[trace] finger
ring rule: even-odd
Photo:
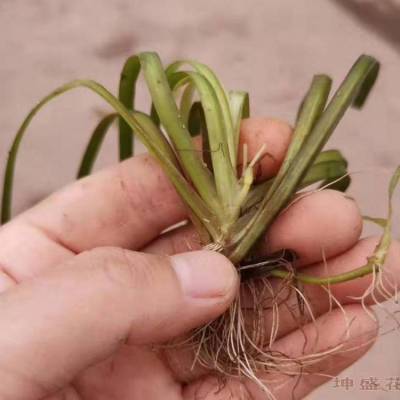
[[[141,155],[125,161],[118,165],[82,179],[53,195],[0,229],[0,266],[14,280],[19,281],[36,274],[42,269],[62,262],[79,252],[100,246],[115,246],[133,249],[139,249],[159,235],[166,228],[186,218],[186,210],[175,190],[156,162],[149,155]],[[290,128],[283,123],[273,120],[263,119],[252,125],[251,119],[244,123],[242,132],[250,149],[248,157],[254,156],[253,151],[258,151],[265,141],[277,165],[281,162],[287,145]],[[261,174],[270,175],[271,162],[266,159],[261,162]],[[258,127],[254,134],[254,125]],[[20,242],[24,243],[23,249]]]
[[[90,365],[107,357],[122,343],[127,341],[131,344],[147,344],[160,342],[183,333],[214,318],[225,310],[237,291],[237,276],[231,263],[219,254],[205,251],[181,254],[170,258],[126,251],[115,248],[100,248],[79,255],[62,265],[37,278],[24,282],[0,296],[0,398],[38,399],[55,391],[70,381],[76,374]]]
[[[275,315],[270,311],[266,311],[264,324],[267,332],[271,330],[272,325],[277,323],[276,319],[278,316],[278,338],[298,328],[300,324],[326,313],[332,307],[337,307],[337,302],[343,305],[361,302],[361,297],[370,287],[375,277],[371,274],[364,277],[339,284],[332,285],[328,288],[315,285],[304,285],[302,291],[307,301],[307,307],[304,307],[304,313],[300,315],[298,299],[294,290],[289,291],[280,289],[279,281],[275,281],[275,294],[280,305]],[[360,240],[352,249],[329,260],[325,263],[320,263],[304,268],[304,273],[311,276],[320,277],[345,273],[366,264],[373,253],[379,241],[378,236]],[[376,287],[372,295],[365,298],[365,304],[372,305],[386,300],[395,295],[400,284],[400,245],[399,241],[393,241],[389,249],[380,279],[376,279]]]
[[[343,254],[328,260],[327,265],[321,263],[311,266],[306,269],[307,274],[315,276],[326,276],[326,274],[340,274],[348,272],[360,266],[365,265],[373,254],[380,240],[380,237],[370,237],[361,240],[351,249]],[[375,285],[374,296],[369,296],[365,298],[366,304],[373,304],[377,301],[384,301],[395,295],[400,284],[400,243],[396,240],[392,240],[384,264],[381,269],[381,272],[375,281]],[[331,285],[331,294],[344,303],[350,303],[357,302],[356,298],[362,296],[371,285],[374,279],[373,273],[366,276],[339,284]]]
[[[290,248],[296,252],[298,256],[297,266],[302,266],[320,261],[324,257],[328,258],[341,253],[353,246],[360,237],[362,229],[362,219],[357,204],[340,192],[333,190],[323,190],[306,196],[296,201],[282,213],[266,235],[262,245],[268,253],[272,253],[283,248]]]
[[[82,179],[57,192],[20,216],[15,222],[30,224],[47,233],[50,237],[69,249],[76,253],[96,247],[111,245],[128,248],[137,248],[146,243],[148,239],[156,236],[167,227],[185,218],[185,209],[172,185],[163,173],[157,162],[148,153],[127,160],[110,168],[105,169],[91,176]]]
[[[258,117],[251,117],[253,118],[244,119],[241,124],[238,158],[239,167],[243,162],[243,147],[246,143],[248,160],[251,160],[260,150],[263,145],[265,146],[264,155],[257,165],[255,173],[257,179],[265,179],[276,175],[283,160],[290,142],[292,133],[292,128],[286,123],[277,119]]]
[[[257,181],[273,177],[277,173],[284,158],[291,139],[293,128],[285,122],[276,119],[261,117],[254,117],[241,120],[240,134],[238,152],[238,174],[242,172],[244,159],[246,159],[248,164],[261,150],[262,154],[261,157],[255,165],[254,174]],[[202,146],[202,137],[198,136],[194,138],[194,143],[197,150],[201,152]]]
[[[355,244],[360,237],[362,226],[362,221],[359,210],[355,202],[349,199],[339,192],[332,190],[326,190],[313,193],[297,201],[277,218],[265,236],[261,245],[263,253],[272,253],[283,248],[293,249],[299,257],[298,265],[305,265],[323,260],[323,256],[328,258],[344,252]],[[159,254],[172,254],[200,248],[200,240],[192,227],[187,226],[163,235],[148,246],[143,251]]]
[[[299,365],[293,365],[293,372],[301,373],[302,377],[294,376],[285,385],[279,384],[279,377],[282,382],[288,378],[283,374],[270,377],[261,375],[259,379],[270,378],[278,381],[270,386],[277,398],[289,398],[293,393],[294,399],[301,399],[319,386],[330,380],[332,376],[338,375],[342,371],[351,365],[364,355],[371,347],[377,338],[378,326],[376,321],[359,305],[346,305],[343,310],[335,310],[318,318],[315,323],[308,324],[301,330],[295,331],[276,342],[275,350],[293,359],[303,358]],[[255,398],[262,398],[260,389],[252,385],[250,391],[254,390],[259,393]],[[309,355],[318,354],[326,356],[308,359]]]
[[[283,359],[298,359],[288,365],[281,364],[282,372],[270,372],[262,373],[257,376],[275,398],[280,399],[302,399],[310,392],[330,379],[329,376],[337,375],[364,355],[372,345],[377,335],[377,325],[365,312],[360,305],[345,306],[345,317],[338,309],[321,317],[313,324],[307,324],[302,331],[298,330],[286,336],[276,343],[275,349],[277,353],[284,354]],[[229,379],[226,383],[215,377],[211,377],[207,379],[202,379],[188,386],[184,392],[184,400],[190,400],[200,398],[207,400],[221,400],[227,398],[234,400],[248,398],[259,400],[267,398],[265,391],[258,385],[248,380]],[[321,358],[310,356],[317,353],[327,355]],[[287,360],[281,362],[287,364]]]
[[[0,241],[5,244],[0,250],[0,264],[15,280],[20,281],[38,273],[42,270],[62,262],[79,252],[98,246],[113,245],[128,248],[146,243],[147,238],[155,236],[167,226],[185,217],[184,208],[175,191],[154,160],[147,155],[134,158],[69,185],[2,227],[0,234]]]

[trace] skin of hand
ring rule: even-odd
[[[85,178],[56,193],[0,228],[0,399],[5,400],[100,400],[111,399],[184,400],[248,399],[259,400],[267,398],[257,385],[245,380],[226,379],[224,386],[210,371],[190,370],[192,355],[183,350],[156,351],[154,345],[188,333],[192,329],[219,316],[229,305],[238,289],[238,277],[232,264],[220,254],[201,250],[195,231],[190,225],[162,234],[165,229],[186,218],[184,205],[154,160],[147,155],[141,155]],[[275,349],[293,357],[317,351],[324,352],[343,342],[345,351],[330,356],[312,366],[302,378],[275,375],[270,387],[277,399],[300,399],[360,358],[372,344],[377,334],[376,323],[351,296],[361,295],[370,283],[370,276],[332,287],[333,294],[342,304],[351,323],[349,328],[339,308],[329,312],[329,296],[319,287],[308,288],[316,321],[307,323],[299,330],[293,315],[283,306]],[[266,235],[262,247],[267,252],[290,247],[300,256],[297,268],[314,275],[327,273],[322,254],[326,257],[330,273],[340,273],[363,264],[376,246],[377,238],[360,239],[362,220],[356,204],[338,192],[327,190],[302,198],[279,217]],[[247,142],[251,157],[265,142],[270,156],[261,160],[258,178],[264,179],[276,173],[290,140],[291,128],[283,122],[264,118],[252,118],[242,122],[241,143]],[[398,271],[399,245],[393,242],[384,271],[400,280]],[[265,311],[266,330],[271,324],[271,315]],[[315,323],[319,332],[319,340],[315,341]]]

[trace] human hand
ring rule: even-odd
[[[184,334],[221,314],[230,305],[238,286],[238,279],[231,263],[220,254],[199,250],[199,241],[193,228],[186,226],[161,235],[162,231],[185,218],[185,208],[172,187],[154,161],[148,155],[136,157],[72,184],[0,228],[0,398],[5,400],[68,399],[161,399],[169,400],[266,398],[260,388],[251,382],[228,378],[224,385],[208,371],[190,369],[192,355],[184,350],[154,350],[153,346]],[[278,399],[301,398],[355,361],[367,351],[376,336],[376,324],[357,302],[347,296],[360,296],[370,284],[369,277],[331,287],[332,293],[344,306],[347,316],[352,322],[349,328],[339,308],[329,312],[330,298],[318,286],[309,289],[320,340],[315,342],[315,325],[311,322],[298,329],[297,319],[290,311],[290,304],[283,306],[275,349],[291,357],[334,348],[348,335],[341,351],[312,366],[313,374],[296,377],[275,376],[277,383],[268,385]],[[359,240],[362,222],[357,205],[338,192],[328,190],[312,194],[297,202],[279,217],[265,237],[264,251],[292,248],[299,256],[299,267],[311,274],[324,274],[323,254],[327,258],[330,273],[340,273],[363,264],[374,248],[377,238]],[[256,152],[265,141],[272,156],[261,161],[260,178],[275,174],[290,139],[290,129],[286,124],[264,119],[248,119],[242,125],[242,140],[248,143],[250,154]],[[395,276],[400,250],[395,242],[391,248],[384,271]],[[266,311],[265,319],[266,329],[271,326],[271,315]],[[266,373],[260,379],[269,378]]]

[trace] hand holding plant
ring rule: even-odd
[[[225,378],[221,386],[221,377],[197,366],[190,370],[195,354],[186,348],[155,349],[151,346],[185,333],[222,313],[236,294],[237,278],[228,260],[212,252],[196,251],[169,258],[165,256],[197,249],[201,246],[194,226],[186,226],[170,233],[160,234],[163,230],[186,216],[186,209],[166,177],[153,159],[145,155],[138,156],[72,184],[6,224],[0,229],[0,260],[3,271],[0,276],[0,347],[4,369],[0,367],[1,395],[11,399],[97,398],[104,397],[177,400],[227,398],[242,399],[245,392],[256,400],[266,398],[263,390],[248,379]],[[272,394],[281,399],[300,398],[352,363],[368,350],[376,336],[376,326],[357,301],[347,298],[362,294],[372,281],[370,276],[359,280],[332,286],[333,294],[342,303],[348,318],[353,321],[349,329],[339,308],[330,312],[330,296],[321,287],[313,286],[310,295],[320,339],[315,341],[314,323],[310,319],[298,330],[298,315],[292,315],[290,305],[297,305],[294,295],[281,307],[281,321],[274,345],[277,354],[281,352],[290,358],[306,357],[316,352],[328,352],[324,359],[302,370],[302,379],[263,371],[256,378],[268,381]],[[359,240],[361,217],[355,203],[336,191],[325,190],[301,199],[275,221],[263,242],[262,249],[271,252],[284,248],[294,249],[301,261],[299,271],[315,276],[326,274],[320,249],[324,248],[331,274],[344,273],[363,263],[373,251],[378,239],[372,238]],[[249,119],[242,124],[242,136],[247,138],[250,152],[267,142],[273,157],[261,160],[259,178],[268,178],[270,171],[276,171],[288,145],[289,127],[282,123],[265,119]],[[399,278],[400,246],[394,241],[385,266],[385,274]],[[195,287],[180,287],[172,267],[183,270],[183,261],[193,273]],[[264,321],[266,332],[273,326],[272,310],[265,310]],[[339,353],[328,354],[337,346],[341,346]],[[182,271],[185,282],[194,282]],[[183,290],[190,290],[196,295],[184,294]]]
[[[107,186],[97,177],[83,179],[72,188],[72,197],[64,205],[63,194],[55,196],[55,216],[42,204],[4,227],[5,233],[22,223],[32,227],[73,255],[100,245],[119,246],[168,255],[181,251],[208,249],[225,255],[237,270],[240,286],[227,311],[217,318],[232,298],[235,279],[227,280],[228,291],[222,293],[216,265],[210,277],[210,267],[219,258],[221,265],[228,265],[226,260],[212,253],[197,253],[205,264],[197,280],[190,276],[195,270],[174,270],[181,287],[169,300],[160,296],[165,308],[178,295],[172,306],[185,308],[179,295],[185,294],[185,282],[198,282],[192,294],[214,286],[213,296],[223,296],[212,313],[213,319],[190,333],[184,339],[172,340],[152,354],[159,363],[185,371],[186,379],[193,379],[206,370],[229,380],[225,388],[234,390],[240,379],[248,380],[247,389],[273,398],[278,393],[298,389],[301,397],[320,381],[314,376],[312,385],[304,384],[304,377],[313,372],[332,368],[323,364],[344,353],[352,360],[361,354],[375,336],[375,320],[368,305],[390,298],[397,290],[389,267],[384,267],[391,242],[392,195],[400,177],[400,169],[396,170],[389,187],[388,218],[367,218],[383,227],[381,240],[356,243],[361,231],[361,218],[353,202],[342,195],[350,183],[346,160],[338,150],[321,151],[349,106],[362,107],[377,77],[380,65],[371,56],[361,56],[330,100],[331,79],[325,75],[316,75],[299,108],[293,135],[285,124],[265,119],[245,119],[249,114],[249,98],[246,92],[225,90],[213,71],[205,65],[192,60],[174,62],[165,69],[155,53],[142,53],[128,59],[123,69],[117,98],[95,81],[77,80],[62,86],[46,97],[28,114],[14,140],[6,167],[1,215],[3,224],[10,219],[14,170],[20,143],[32,118],[49,100],[71,89],[85,87],[100,95],[116,111],[102,119],[91,137],[78,172],[78,179],[90,173],[107,130],[114,120],[119,120],[119,153],[121,161],[133,154],[133,132],[144,143],[176,191],[167,184],[167,179],[147,156],[127,161],[110,174]],[[135,83],[141,69],[152,99],[149,115],[134,109]],[[137,270],[137,258],[145,264],[145,275],[153,276],[152,264],[170,264],[169,259],[145,257],[123,252],[126,262],[133,256],[133,271]],[[131,202],[131,215],[122,207],[116,194],[122,192]],[[198,320],[186,323],[173,333],[178,334],[197,324]],[[115,209],[104,216],[97,209],[97,203]],[[158,290],[154,290],[147,306],[157,303]],[[103,250],[99,255],[107,260],[116,250]],[[171,230],[171,226],[186,219],[191,223]],[[303,192],[304,187],[320,184],[313,192]],[[125,182],[125,174],[133,176],[131,189]],[[373,243],[368,258],[365,253],[365,243]],[[144,344],[158,341],[150,334]],[[86,195],[96,193],[96,198],[81,197],[86,190]],[[201,388],[187,390],[193,397]],[[80,221],[70,217],[77,213],[82,213]],[[114,272],[106,266],[107,274],[113,277]],[[333,370],[341,368],[335,360]],[[78,265],[84,256],[76,256]],[[334,336],[330,324],[337,327]],[[188,354],[183,362],[181,352]],[[138,240],[132,244],[132,234]],[[116,201],[109,204],[108,196]]]

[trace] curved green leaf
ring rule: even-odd
[[[41,108],[54,98],[66,92],[79,87],[85,87],[96,93],[104,99],[116,112],[121,117],[125,120],[132,130],[134,130],[142,142],[160,163],[181,196],[196,215],[196,217],[202,221],[210,233],[214,238],[218,237],[218,232],[215,231],[213,224],[214,215],[208,208],[201,198],[192,189],[179,170],[176,158],[174,153],[162,134],[149,117],[141,113],[136,112],[132,113],[116,98],[102,86],[94,81],[86,80],[76,80],[60,87],[41,100],[30,112],[23,122],[16,135],[9,153],[5,171],[2,200],[1,223],[5,223],[10,219],[11,213],[12,195],[14,179],[15,166],[19,148],[27,128],[34,117]]]
[[[229,151],[227,143],[225,139],[226,135],[225,128],[222,123],[221,114],[221,109],[217,98],[212,88],[206,79],[200,74],[196,72],[187,72],[188,76],[199,93],[204,112],[208,134],[208,138],[215,181],[218,194],[225,207],[231,207],[234,202],[234,198],[237,187],[236,173],[232,166],[228,155]]]
[[[85,150],[80,166],[78,170],[77,179],[79,179],[90,174],[97,157],[106,134],[109,128],[114,121],[118,116],[118,114],[111,114],[104,117],[99,123],[96,127],[93,133]]]
[[[231,112],[228,96],[220,81],[218,79],[215,73],[206,65],[193,60],[183,60],[172,63],[167,69],[167,74],[176,72],[185,65],[189,65],[208,82],[218,101],[218,104],[220,111],[224,128],[225,136],[225,140],[227,144],[229,157],[233,168],[236,168],[236,162],[237,158],[236,155],[237,149],[235,148],[234,123]]]
[[[206,203],[216,211],[219,207],[215,187],[210,173],[202,161],[194,147],[191,137],[186,127],[182,122],[165,73],[163,69],[157,53],[148,53],[141,53],[139,56],[146,81],[153,100],[154,105],[161,122],[172,142],[184,169],[188,174],[194,185]]]

